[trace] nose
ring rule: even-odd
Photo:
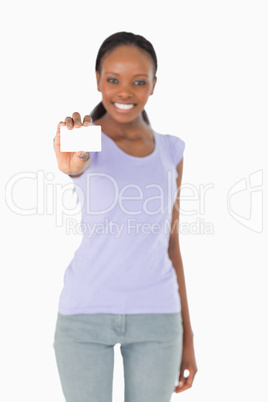
[[[123,99],[131,98],[133,95],[133,88],[127,83],[121,83],[119,87],[118,88],[118,96],[122,98]]]

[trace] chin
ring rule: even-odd
[[[120,124],[129,124],[139,120],[140,115],[135,115],[137,116],[129,117],[131,116],[127,116],[117,117],[111,116],[113,120]]]

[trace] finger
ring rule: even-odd
[[[190,370],[188,377],[186,377],[186,384],[187,386],[192,387],[193,381],[194,381],[195,373],[193,370]]]
[[[90,115],[85,115],[83,121],[83,125],[87,125],[85,126],[91,125],[92,121],[92,119]]]
[[[178,387],[178,385],[175,390],[176,393],[180,393],[190,388],[190,387],[185,384],[186,385],[183,385],[182,387]]]
[[[86,161],[90,159],[90,153],[88,152],[81,151],[81,154],[79,155],[77,155],[81,160]]]
[[[60,146],[60,127],[62,126],[66,126],[66,123],[62,121],[58,123],[57,127],[56,134],[53,140],[54,144],[54,148],[56,146]]]
[[[179,391],[180,393],[180,390],[184,387],[186,378],[184,376],[184,370],[181,366],[179,377],[178,380],[178,384],[175,388],[174,391],[178,393]]]
[[[182,392],[185,388],[185,380],[187,379],[183,378],[181,379],[179,379],[179,383],[178,384],[175,388],[175,392]]]
[[[186,365],[182,363],[181,367],[180,368],[180,372],[178,380],[178,384],[175,388],[175,391],[176,393],[181,392],[185,389],[186,379],[186,377],[184,375],[186,369]]]
[[[182,392],[192,387],[193,382],[196,372],[197,371],[191,370],[187,370],[189,373],[190,374],[186,377],[184,377],[185,373],[184,374],[184,370],[182,370],[179,378],[179,382],[175,389],[175,392],[178,393]]]
[[[66,127],[69,129],[72,129],[73,127],[73,120],[72,118],[68,116],[68,117],[65,118]]]
[[[184,384],[186,379],[185,374],[186,366],[184,365],[182,365],[180,369],[179,382],[179,383],[182,382],[184,386]]]
[[[81,127],[82,123],[81,122],[81,116],[78,112],[74,112],[72,115],[72,116],[74,123],[75,127]]]
[[[184,391],[190,388],[190,385],[188,385],[186,380],[188,379],[184,378],[183,380],[180,380],[178,385],[176,386],[175,391],[177,393],[183,392]]]
[[[62,121],[60,121],[57,126],[56,135],[57,136],[61,135],[60,134],[60,127],[62,126],[66,126],[66,123]]]

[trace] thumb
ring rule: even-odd
[[[186,383],[187,378],[184,375],[185,369],[182,367],[181,366],[180,372],[178,386],[177,386],[179,389],[183,387]]]
[[[82,160],[85,161],[89,160],[91,156],[89,152],[85,152],[81,151],[80,152],[79,151],[80,155],[76,155]]]
[[[180,378],[177,386],[176,386],[174,390],[176,393],[180,392],[180,391],[183,387],[185,384],[185,380],[184,382],[182,378],[182,381]]]

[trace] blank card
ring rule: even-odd
[[[79,128],[72,127],[74,128],[72,130],[68,130],[66,126],[61,126],[60,131],[60,148],[61,152],[75,152],[82,151],[87,152],[94,151],[98,152],[101,151],[101,126],[93,126],[82,126]]]

